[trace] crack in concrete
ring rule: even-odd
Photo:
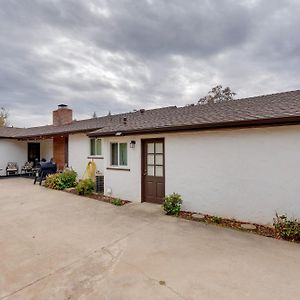
[[[160,285],[161,280],[155,278],[149,275],[138,267],[138,266],[135,265],[126,261],[127,260],[123,260],[122,263],[134,268],[140,273],[144,275],[147,279],[156,283]],[[181,299],[185,300],[189,300],[186,298],[177,291],[172,287],[167,284],[163,285],[170,290],[170,291]],[[104,247],[103,246],[102,250],[109,254],[112,258],[114,260],[118,259],[118,257],[113,255],[113,254],[108,248]],[[117,242],[112,245],[119,243]]]
[[[113,246],[121,241],[126,239],[130,236],[142,230],[147,225],[156,223],[158,221],[149,221],[144,224],[144,225],[139,227],[139,228],[128,233],[124,236],[119,238],[105,246],[98,247],[92,251],[88,254],[80,257],[72,262],[53,271],[31,282],[24,286],[23,286],[16,290],[8,294],[1,297],[0,296],[0,300],[6,299],[17,294],[18,293],[31,286],[32,286],[41,281],[56,274],[61,271],[65,270],[69,268],[73,265],[81,261],[82,260],[87,258],[98,252],[100,250],[106,250],[108,254],[109,254],[113,257],[114,257],[112,253],[108,250],[108,248]]]
[[[161,280],[154,278],[149,275],[142,270],[138,267],[137,266],[126,261],[123,261],[123,263],[129,266],[134,268],[139,272],[149,279],[150,280],[160,285],[161,285],[160,282]],[[180,299],[187,300],[189,300],[183,296],[177,291],[166,283],[164,286],[170,290],[172,292],[177,295]]]

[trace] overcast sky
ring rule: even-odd
[[[300,0],[294,0],[156,0],[0,0],[0,105],[10,111],[10,123],[15,126],[30,126],[51,123],[51,111],[60,103],[65,103],[72,107],[77,119],[91,117],[95,110],[98,116],[141,108],[149,108],[171,105],[183,105],[195,102],[217,84],[231,87],[237,94],[238,98],[242,97],[296,89],[300,89]]]

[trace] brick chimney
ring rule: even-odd
[[[68,108],[69,107],[65,104],[60,104],[59,106],[58,104],[58,109],[54,111],[53,112],[53,124],[54,126],[58,126],[68,124],[72,122],[73,120],[73,113],[72,109]]]

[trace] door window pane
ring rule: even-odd
[[[154,166],[147,166],[147,175],[150,176],[154,176]]]
[[[156,166],[155,169],[155,175],[158,176],[162,177],[163,175],[163,166]]]
[[[154,143],[148,143],[147,146],[147,152],[150,153],[154,153]]]
[[[95,139],[90,139],[90,155],[95,155]]]
[[[158,153],[163,153],[163,143],[156,143],[155,146],[155,152]]]
[[[118,143],[111,143],[111,165],[116,166],[118,165]]]
[[[163,154],[156,154],[156,160],[155,164],[158,165],[163,165]]]
[[[151,164],[154,165],[154,154],[148,154],[147,157],[147,164]]]
[[[119,144],[120,156],[120,165],[123,166],[127,166],[127,143],[121,143]]]
[[[102,146],[101,139],[96,139],[96,147],[95,151],[96,149],[95,154],[97,155],[101,155],[102,153]]]
[[[147,154],[146,160],[147,158],[146,167],[147,175],[150,176],[164,177],[164,153],[163,155],[164,150],[164,146],[163,142],[149,142],[151,143],[147,143],[147,151],[146,156]]]

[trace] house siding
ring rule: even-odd
[[[300,175],[300,161],[299,157],[300,135],[300,126],[286,126],[284,127],[261,128],[238,130],[210,131],[192,134],[173,136],[167,137],[166,150],[167,155],[166,182],[166,188],[167,194],[176,191],[182,195],[184,200],[184,209],[192,211],[199,211],[205,213],[260,223],[271,223],[276,211],[281,214],[286,213],[292,217],[300,217],[300,203],[297,199],[300,191],[298,179]]]
[[[105,193],[135,202],[141,202],[141,140],[149,138],[165,138],[165,186],[166,194],[177,192],[183,196],[183,209],[259,223],[271,223],[276,211],[280,214],[286,213],[291,217],[300,218],[300,203],[298,199],[300,192],[299,180],[300,176],[300,124],[291,126],[284,126],[237,129],[211,130],[192,132],[112,137],[106,137],[102,139],[103,159],[95,159],[97,169],[104,174],[105,182]],[[79,180],[83,175],[89,161],[90,143],[89,138],[84,134],[69,135],[69,164],[78,174]],[[16,161],[20,169],[27,160],[27,142],[5,139],[0,139],[0,168],[5,169],[0,173],[4,175],[7,161]],[[110,142],[128,142],[128,166],[123,170],[110,169]],[[42,140],[41,145],[41,157],[48,159],[53,156],[53,145],[52,140]],[[136,142],[135,147],[130,149],[129,144],[132,139]]]
[[[105,190],[106,194],[125,199],[135,202],[141,202],[141,137],[119,137],[113,137],[111,138],[104,138],[104,155],[105,159],[104,162],[104,174]],[[114,142],[123,143],[125,142],[128,143],[128,166],[122,168],[126,170],[119,170],[111,168],[110,157],[110,143]],[[135,148],[130,148],[129,144],[131,140],[135,140],[136,142]],[[112,194],[106,192],[109,190],[112,190]]]
[[[86,136],[86,134],[76,134],[72,135],[69,135],[69,166],[74,169],[77,173],[80,180],[83,176],[85,171],[88,163],[88,162],[92,160],[89,158],[90,150],[90,141],[89,137]],[[102,159],[96,158],[98,159],[93,159],[96,164],[97,170],[103,173],[104,169],[103,165],[104,163],[103,159]]]
[[[281,214],[286,213],[292,217],[300,218],[300,203],[297,198],[300,193],[299,179],[300,175],[300,125],[274,127],[239,129],[216,130],[141,136],[105,138],[106,145],[105,166],[109,166],[109,142],[114,141],[136,141],[135,149],[128,148],[129,164],[130,171],[105,170],[105,188],[111,189],[112,195],[134,201],[141,202],[141,138],[165,137],[165,165],[166,195],[176,191],[183,196],[183,209],[193,211],[265,224],[271,223],[276,211]]]
[[[4,170],[0,171],[0,176],[5,175],[5,169],[8,162],[17,162],[19,167],[19,173],[22,167],[28,159],[28,141],[20,141],[9,139],[0,139],[0,167]],[[53,144],[52,139],[47,139],[45,140],[39,140],[34,142],[40,143],[40,155],[41,159],[44,158],[49,161],[52,156],[53,158]]]
[[[6,174],[5,170],[8,162],[17,162],[20,171],[27,159],[27,142],[13,140],[7,139],[0,139],[0,168],[4,169],[0,172],[0,176]]]

